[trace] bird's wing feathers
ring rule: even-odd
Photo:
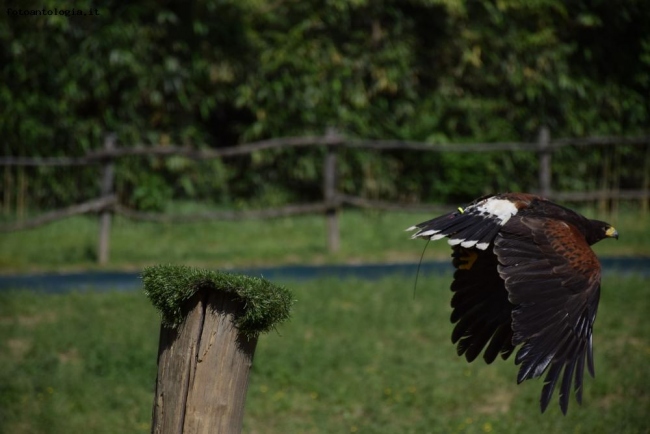
[[[483,358],[489,364],[500,354],[504,360],[513,352],[514,348],[512,344],[511,313],[512,308],[504,284],[497,271],[497,258],[491,250],[466,249],[460,246],[453,246],[453,265],[457,268],[451,288],[454,293],[451,304],[453,311],[450,319],[456,325],[452,334],[452,342],[457,344],[458,355],[464,355],[469,362],[473,361],[487,345]]]
[[[475,247],[481,250],[486,250],[499,231],[513,216],[517,214],[520,208],[525,207],[535,196],[520,194],[504,194],[480,198],[468,205],[465,209],[459,208],[459,210],[416,225],[406,230],[418,230],[411,238],[428,238],[432,240],[437,240],[445,237],[449,238],[448,242],[453,246],[460,245],[466,248]]]
[[[523,344],[516,357],[516,363],[521,364],[517,382],[541,376],[548,369],[541,400],[542,412],[547,407],[556,384],[560,379],[560,404],[562,411],[566,413],[571,385],[573,381],[578,401],[581,402],[583,373],[585,360],[593,377],[592,329],[596,314],[600,288],[600,264],[582,234],[573,226],[562,221],[543,217],[518,216],[509,221],[496,236],[494,249],[499,261],[498,271],[505,284],[510,302],[515,306],[512,313],[513,346]]]

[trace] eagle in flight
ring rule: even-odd
[[[566,415],[572,383],[578,403],[582,402],[582,388],[585,361],[592,378],[594,374],[592,332],[598,306],[601,280],[600,263],[590,246],[605,238],[618,238],[618,232],[608,223],[589,219],[571,210],[536,195],[520,193],[505,193],[482,197],[456,211],[413,226],[406,230],[417,230],[412,237],[436,240],[446,237],[452,248],[453,265],[456,269],[451,287],[453,293],[451,322],[456,324],[452,334],[452,342],[457,345],[457,352],[471,362],[483,352],[483,358],[489,365],[500,355],[505,361],[520,346],[514,361],[519,367],[517,383],[546,374],[540,401],[542,413],[546,410],[558,382],[560,408]]]

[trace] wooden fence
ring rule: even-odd
[[[507,151],[526,151],[538,154],[538,194],[560,201],[586,201],[616,199],[628,199],[641,200],[645,208],[650,197],[650,170],[646,172],[642,187],[636,190],[603,190],[584,192],[561,193],[552,191],[552,156],[555,151],[566,146],[585,147],[620,145],[650,145],[650,136],[636,137],[601,137],[551,140],[549,129],[541,128],[536,142],[511,142],[456,144],[425,143],[395,140],[370,140],[348,139],[332,130],[321,136],[293,137],[280,138],[216,149],[197,149],[173,146],[117,148],[115,134],[106,135],[102,149],[89,152],[81,157],[34,158],[5,156],[0,158],[0,166],[34,167],[39,166],[78,166],[99,165],[101,172],[100,197],[75,205],[9,224],[0,225],[0,233],[33,228],[60,219],[84,213],[95,213],[99,214],[100,224],[97,258],[100,264],[108,263],[111,220],[113,214],[119,214],[132,219],[161,222],[188,222],[214,220],[262,219],[302,214],[324,214],[327,221],[327,243],[329,251],[336,251],[339,247],[338,213],[343,205],[382,210],[421,211],[438,211],[443,207],[405,204],[373,200],[344,194],[338,190],[337,167],[338,150],[343,147],[376,150],[399,150],[404,151],[473,153]],[[323,166],[323,197],[322,201],[259,210],[239,211],[218,211],[187,215],[169,215],[136,211],[121,205],[114,192],[114,164],[117,159],[128,156],[183,156],[197,161],[233,157],[269,149],[325,146],[327,150]]]

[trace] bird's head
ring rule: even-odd
[[[613,238],[618,239],[619,235],[616,229],[609,223],[597,220],[590,220],[591,226],[590,230],[587,236],[587,240],[590,245],[595,243],[603,239],[608,238]]]

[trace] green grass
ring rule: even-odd
[[[256,338],[259,334],[273,330],[282,322],[289,318],[291,307],[294,301],[292,294],[284,287],[276,285],[265,279],[241,274],[221,272],[176,265],[160,265],[146,268],[141,275],[145,294],[161,314],[163,326],[176,328],[184,322],[183,309],[191,298],[199,291],[215,291],[226,294],[242,303],[243,309],[234,321],[238,330],[248,338]]]
[[[171,263],[223,269],[229,267],[258,265],[417,261],[424,245],[422,241],[411,241],[404,228],[434,217],[430,214],[368,212],[346,209],[340,214],[341,250],[333,255],[327,251],[325,219],[321,216],[304,216],[266,220],[180,224],[167,224],[135,222],[119,217],[115,219],[111,235],[110,264],[105,268],[138,270],[148,265]],[[83,216],[60,221],[31,230],[0,235],[0,273],[35,271],[60,271],[96,268],[97,219],[91,216]],[[585,215],[609,221],[616,226],[621,236],[620,241],[606,240],[595,246],[599,254],[611,256],[650,256],[650,214],[636,211],[622,211],[616,216],[602,216],[584,209]],[[443,240],[429,245],[425,259],[441,259],[449,257],[449,248]]]
[[[450,339],[448,277],[421,276],[417,293],[413,299],[411,277],[396,277],[378,281],[330,280],[285,283],[296,298],[291,320],[279,326],[277,332],[261,336],[255,356],[247,402],[244,433],[510,433],[533,432],[591,433],[642,433],[650,431],[647,411],[650,406],[650,312],[649,281],[638,277],[612,276],[605,280],[595,332],[596,379],[585,378],[584,404],[579,406],[572,400],[567,417],[562,416],[555,398],[546,414],[540,414],[538,402],[542,381],[531,381],[516,385],[516,368],[512,360],[488,366],[479,361],[469,364],[457,356]],[[51,296],[28,292],[0,293],[0,433],[148,433],[156,372],[159,316],[141,292],[75,293]]]

